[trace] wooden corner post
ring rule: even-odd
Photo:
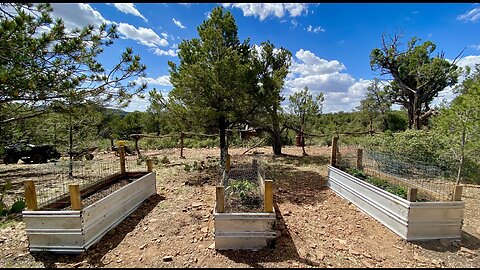
[[[216,189],[216,212],[219,213],[224,213],[225,209],[225,204],[224,191],[224,187],[222,186],[217,186]]]
[[[362,170],[363,168],[363,149],[359,148],[358,150],[357,148],[357,154],[356,167],[358,170]]]
[[[417,196],[418,192],[417,188],[409,188],[408,191],[407,196],[407,200],[411,202],[415,202],[417,200]]]
[[[268,213],[272,213],[273,211],[273,180],[265,180],[264,183],[265,183],[264,194],[264,212]]]
[[[463,186],[459,185],[455,185],[454,190],[453,197],[453,201],[461,201],[462,199]]]
[[[33,211],[38,210],[38,205],[36,192],[33,180],[26,180],[28,181],[24,181],[24,187],[25,197],[27,208],[28,210],[32,210]]]
[[[338,145],[338,137],[336,136],[332,138],[332,143],[331,156],[331,160],[330,165],[334,167],[336,166],[337,153]]]
[[[226,158],[225,169],[226,172],[229,172],[231,167],[231,163],[230,154],[226,154]]]
[[[80,210],[82,209],[81,198],[80,189],[78,184],[71,184],[73,185],[69,185],[69,189],[71,205],[72,210]]]
[[[153,161],[152,159],[148,159],[147,162],[147,170],[148,172],[152,172],[153,170]]]

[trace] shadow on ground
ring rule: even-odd
[[[441,245],[443,243],[439,240],[430,240],[428,241],[412,241],[417,245],[425,249],[426,249],[438,252],[451,252],[453,253],[458,251],[462,248],[457,244],[451,242],[454,240],[448,240],[444,242],[448,244]],[[461,241],[461,246],[465,247],[473,251],[478,251],[480,248],[480,239],[475,236],[468,233],[462,230]]]
[[[272,162],[268,162],[267,174],[274,180],[274,187],[275,201],[279,203],[289,202],[298,205],[313,205],[324,200],[327,196],[325,192],[327,188],[326,185],[326,179],[319,172],[308,170],[302,170],[297,167],[307,164],[313,164],[318,165],[319,168],[328,164],[328,159],[322,156],[285,156],[281,157],[276,157],[272,159]],[[287,160],[291,160],[291,164],[284,164]]]
[[[237,263],[243,263],[255,268],[265,268],[262,264],[270,262],[284,262],[291,263],[295,262],[308,265],[314,267],[325,267],[324,263],[315,259],[304,258],[300,255],[294,242],[290,234],[290,231],[284,222],[283,216],[279,209],[277,204],[274,205],[277,216],[276,227],[277,231],[281,232],[281,236],[277,238],[272,246],[258,251],[246,250],[218,250],[219,253],[227,257],[231,260]]]
[[[61,255],[50,253],[32,253],[36,260],[43,262],[45,267],[50,268],[57,268],[56,263],[66,263],[70,264],[85,261],[92,267],[104,267],[105,265],[101,260],[103,256],[111,250],[118,246],[129,232],[133,231],[139,222],[153,210],[161,200],[166,200],[161,194],[155,194],[150,197],[136,210],[116,227],[115,228],[115,235],[109,235],[107,234],[95,244],[90,247],[87,251],[79,255]]]

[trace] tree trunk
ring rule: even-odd
[[[226,122],[224,117],[220,117],[219,121],[220,137],[220,155],[221,167],[224,168],[225,166],[226,156],[228,153],[228,151],[226,141]]]
[[[272,118],[273,131],[272,136],[272,146],[274,154],[275,155],[282,155],[282,143],[281,136],[280,125],[277,112],[277,106],[273,106],[273,110],[271,114]]]
[[[302,154],[303,156],[307,156],[308,155],[305,150],[305,142],[304,135],[303,131],[304,131],[303,125],[302,125],[300,134],[302,149],[303,153]]]

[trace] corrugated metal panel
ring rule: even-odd
[[[461,233],[461,228],[463,221],[463,216],[464,202],[410,202],[376,187],[329,165],[329,174],[327,185],[340,196],[348,200],[406,240],[422,240],[448,238],[459,238]]]
[[[411,203],[410,207],[408,235],[406,239],[411,240],[436,239],[443,238],[453,238],[457,239],[461,237],[461,230],[463,223],[463,211],[465,203],[461,201],[456,201],[454,202],[437,202]]]
[[[98,240],[112,228],[116,226],[122,221],[131,213],[140,206],[145,199],[156,193],[156,180],[155,171],[144,176],[125,186],[81,211],[24,211],[23,214],[26,226],[26,230],[29,241],[29,250],[32,252],[39,252],[46,251],[69,254],[75,254],[82,253]]]
[[[394,198],[393,195],[348,174],[336,168],[329,166],[329,177],[327,183],[327,185],[339,195],[350,201],[362,210],[379,221],[391,230],[398,234],[403,238],[407,238],[408,212],[408,201],[404,200],[400,200],[401,198]]]
[[[227,249],[250,249],[255,250],[265,248],[272,239],[275,239],[276,235],[274,228],[276,217],[275,212],[271,213],[217,213],[215,210],[214,214],[215,222],[215,248],[220,250]]]
[[[133,182],[119,190],[113,193],[94,204],[84,209],[83,222],[85,238],[85,248],[87,249],[103,237],[108,231],[116,226],[120,223],[141,205],[145,199],[156,193],[156,188],[155,183],[156,179],[154,171]]]

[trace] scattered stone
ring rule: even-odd
[[[210,249],[215,249],[215,243],[213,243],[207,248]]]
[[[456,247],[462,247],[462,244],[460,240],[454,240],[456,241],[452,241],[451,244]]]
[[[476,251],[474,251],[465,247],[461,247],[460,250],[462,252],[464,252],[472,255],[476,255]]]
[[[288,211],[288,212],[283,215],[285,216],[290,216],[292,212],[290,211]]]
[[[192,203],[192,207],[195,208],[201,207],[203,204],[199,202],[194,202],[196,203]]]
[[[116,229],[114,228],[110,230],[109,230],[107,234],[110,236],[112,236],[116,234]]]
[[[405,248],[395,245],[392,246],[400,250],[403,250]]]
[[[165,262],[173,261],[173,257],[171,256],[165,256],[161,259]]]
[[[363,260],[361,260],[361,263],[367,267],[368,268],[374,268],[376,267],[367,261]]]
[[[338,242],[334,243],[334,248],[336,248],[338,250],[345,250],[346,248],[345,244],[339,243],[341,242]]]
[[[348,251],[353,255],[356,255],[357,256],[361,254],[362,253],[352,248]]]
[[[143,244],[140,248],[140,250],[144,249],[148,244]]]
[[[72,267],[76,268],[80,267],[83,263],[83,261],[81,262],[75,263]]]
[[[119,259],[115,262],[120,263],[124,260],[120,259]]]
[[[202,229],[201,227],[201,232],[206,233],[208,233],[209,229],[208,227],[203,227]]]

